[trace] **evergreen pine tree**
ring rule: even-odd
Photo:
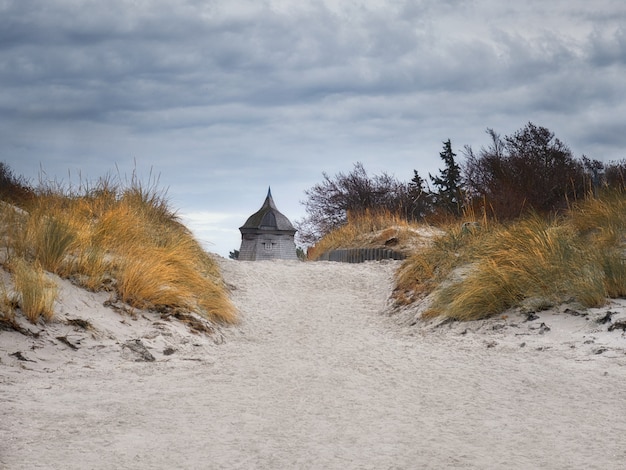
[[[427,215],[432,212],[433,201],[427,183],[419,174],[415,169],[414,172],[414,176],[408,184],[408,194],[410,199],[411,205],[408,217],[411,220],[422,220]]]
[[[439,154],[445,165],[445,169],[440,170],[440,176],[434,176],[428,174],[433,184],[437,189],[436,193],[434,194],[436,206],[448,212],[457,216],[461,215],[463,209],[462,192],[462,184],[461,169],[455,160],[456,154],[452,151],[450,138],[444,144],[443,151]]]

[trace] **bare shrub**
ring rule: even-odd
[[[16,176],[5,162],[0,162],[0,199],[16,205],[22,207],[34,198],[34,192],[30,184],[24,178]]]
[[[477,154],[469,147],[465,147],[465,161],[463,167],[468,194],[474,206],[480,206],[481,212],[500,220],[511,220],[530,212],[545,214],[559,212],[567,209],[568,203],[584,197],[589,190],[588,177],[580,160],[575,159],[568,147],[546,128],[529,123],[525,127],[511,136],[500,137],[493,129],[486,130],[492,140],[490,146],[481,149]]]
[[[400,215],[407,220],[412,211],[411,191],[409,185],[401,182],[386,173],[370,177],[361,163],[354,164],[354,169],[349,173],[339,173],[333,177],[323,172],[323,181],[305,192],[307,199],[302,202],[308,215],[303,219],[295,223],[300,241],[305,244],[313,244],[326,234],[346,224],[349,214],[354,216],[367,212],[383,211]]]

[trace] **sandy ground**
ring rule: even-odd
[[[0,468],[13,469],[431,469],[623,469],[626,463],[626,335],[620,328],[608,329],[626,319],[626,303],[614,303],[598,310],[574,312],[573,306],[540,313],[531,322],[518,312],[486,321],[466,323],[415,322],[416,309],[390,315],[388,299],[397,262],[359,264],[277,262],[222,262],[225,279],[232,287],[232,298],[242,314],[241,326],[217,329],[210,336],[191,333],[186,325],[148,312],[125,313],[107,304],[108,294],[87,293],[62,280],[57,321],[45,328],[22,324],[38,337],[0,330]]]

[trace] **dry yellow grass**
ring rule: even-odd
[[[3,261],[12,256],[25,256],[27,251],[28,244],[25,238],[26,228],[28,221],[28,216],[24,211],[4,202],[0,202],[0,233],[1,247],[4,252]]]
[[[27,260],[33,266],[41,266],[45,269],[71,279],[90,290],[116,290],[121,299],[136,307],[164,310],[186,310],[195,311],[211,319],[232,324],[237,320],[236,310],[229,299],[216,263],[200,246],[188,229],[179,222],[175,213],[169,209],[165,195],[152,185],[144,187],[135,178],[129,187],[121,188],[107,179],[82,194],[65,194],[58,190],[47,188],[39,192],[25,215],[12,215],[4,210],[0,210],[3,220],[11,217],[19,222],[3,226],[8,260]]]
[[[472,267],[473,271],[465,279],[457,281],[436,290],[437,295],[430,309],[424,313],[424,317],[429,317],[441,315],[458,320],[472,320],[496,314],[505,310],[515,304],[519,299],[519,286],[516,281],[514,270],[503,269],[491,260],[487,260],[478,267]]]
[[[612,245],[620,245],[624,243],[624,235],[626,232],[626,195],[620,191],[608,191],[596,198],[591,198],[575,204],[572,209],[570,217],[570,222],[574,230],[593,239],[597,242],[605,246]]]
[[[57,297],[57,287],[55,283],[46,278],[45,271],[36,263],[30,263],[21,258],[15,258],[11,263],[10,267],[13,273],[13,280],[19,306],[22,313],[30,322],[35,323],[42,317],[47,321],[52,319],[54,315],[54,303]]]
[[[43,268],[51,272],[58,273],[64,262],[69,249],[76,237],[75,233],[69,225],[57,214],[51,215],[44,215],[37,217],[31,217],[33,228],[34,237],[33,244],[35,257],[39,262]]]
[[[432,293],[432,307],[423,316],[443,316],[461,320],[473,320],[501,313],[512,306],[535,310],[567,301],[575,301],[587,307],[601,306],[610,297],[624,296],[626,292],[626,268],[623,233],[626,226],[626,200],[623,195],[612,194],[602,199],[595,199],[579,203],[565,217],[550,220],[533,215],[510,225],[493,225],[469,235],[450,230],[428,248],[407,259],[397,274],[395,296],[398,303],[410,302]]]
[[[4,321],[10,324],[13,322],[15,314],[15,310],[17,306],[14,296],[11,295],[3,279],[0,279],[0,321]]]
[[[468,264],[480,256],[482,241],[490,235],[497,227],[493,224],[484,224],[476,227],[473,222],[462,223],[458,221],[453,223],[448,222],[446,227],[442,227],[441,234],[433,238],[431,242],[426,246],[413,252],[402,264],[396,274],[394,294],[395,301],[401,305],[408,304],[429,293],[447,279],[455,268]]]
[[[63,276],[71,279],[78,284],[87,289],[92,291],[105,290],[111,290],[113,279],[113,268],[112,261],[102,247],[85,245],[82,249],[78,250],[66,263],[62,272]]]
[[[608,296],[614,298],[626,296],[626,194],[620,191],[607,191],[597,198],[591,198],[576,204],[573,208],[569,222],[573,230],[578,232],[592,251],[597,263],[603,271],[605,288]]]
[[[348,219],[346,224],[327,234],[308,250],[308,259],[313,260],[318,258],[324,253],[334,249],[372,247],[370,248],[386,247],[400,251],[407,252],[416,246],[423,246],[425,235],[428,230],[424,224],[410,223],[397,215],[385,210],[375,211],[368,211],[364,213],[354,214],[348,214]]]
[[[122,300],[135,307],[156,309],[160,310],[175,309],[198,311],[227,323],[232,323],[236,321],[235,311],[224,292],[223,288],[202,265],[203,260],[201,254],[196,251],[193,240],[183,235],[180,239],[165,246],[155,246],[143,249],[136,247],[132,250],[133,255],[120,257],[120,261],[116,271],[117,289]]]

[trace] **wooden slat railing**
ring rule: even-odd
[[[367,261],[378,261],[386,259],[399,260],[405,259],[406,255],[403,253],[389,249],[379,248],[355,248],[351,249],[344,249],[332,250],[324,253],[315,260],[318,261],[331,261],[353,263],[359,263]]]

